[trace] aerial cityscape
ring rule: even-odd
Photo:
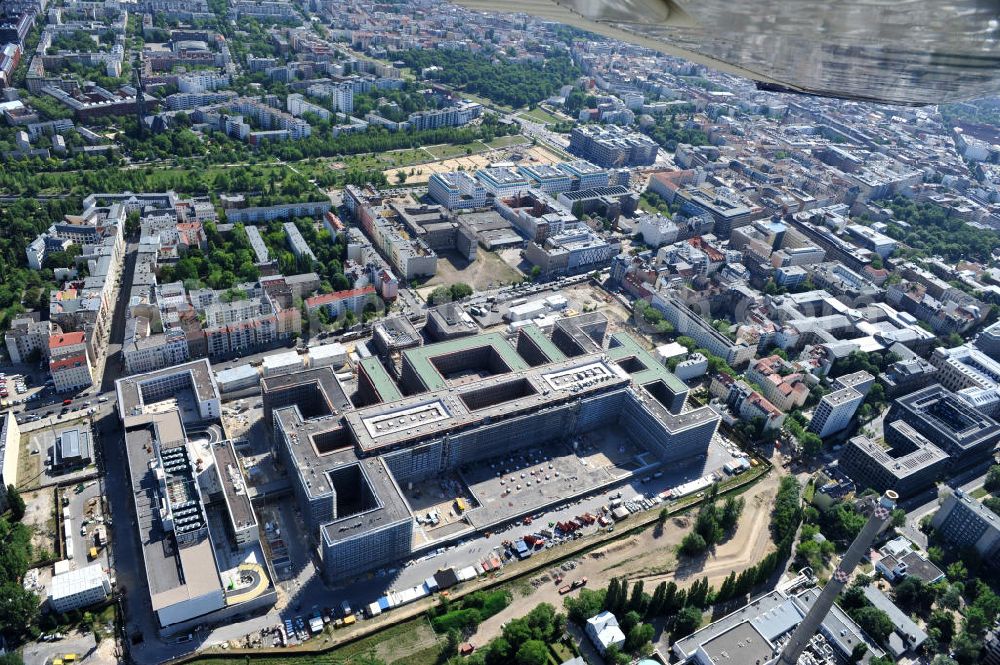
[[[742,50],[691,32],[671,52],[642,29],[588,31],[588,13],[540,10],[541,2],[292,0],[2,0],[0,9],[0,665],[460,665],[1000,665],[1000,97],[989,71],[925,89],[913,67],[892,88],[888,69],[838,89],[833,51],[816,56],[815,70],[786,63],[767,75],[740,76],[764,55],[760,41]],[[775,47],[785,58],[805,45],[776,28]],[[953,65],[930,56],[927,81]]]

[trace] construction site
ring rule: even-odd
[[[359,362],[356,392],[349,392],[329,367],[262,379],[264,423],[273,423],[274,448],[288,473],[309,535],[321,555],[324,577],[332,584],[471,535],[499,531],[528,516],[569,504],[629,481],[665,486],[705,478],[732,460],[732,453],[715,441],[719,417],[712,408],[687,406],[687,389],[634,340],[620,332],[605,340],[606,319],[594,314],[564,318],[550,338],[528,325],[512,342],[498,334],[483,334],[411,347]]]

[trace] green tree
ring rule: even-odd
[[[810,458],[814,458],[822,452],[823,448],[823,441],[819,436],[812,432],[805,432],[798,440],[802,447],[803,453]]]
[[[693,531],[685,536],[682,540],[679,549],[680,552],[688,556],[696,556],[705,552],[708,547],[706,540],[700,533]]]
[[[674,621],[671,633],[672,640],[676,640],[691,634],[700,626],[702,618],[702,613],[700,609],[690,606],[684,606],[677,614]]]
[[[575,599],[573,596],[566,596],[564,600],[564,606],[566,609],[570,620],[579,625],[585,624],[586,620],[600,612],[604,607],[607,590],[603,589],[595,590],[583,588]]]
[[[988,471],[984,483],[984,488],[991,492],[1000,492],[1000,465],[991,465]]]
[[[655,633],[655,629],[650,624],[640,623],[631,628],[627,633],[626,640],[624,647],[627,652],[637,654],[650,643]]]
[[[909,575],[904,580],[897,584],[894,590],[894,600],[899,607],[907,612],[916,612],[921,613],[929,611],[931,605],[934,601],[934,594],[921,579],[915,576]]]
[[[24,499],[13,485],[8,485],[7,490],[8,502],[12,519],[17,522],[21,521],[25,515],[26,507]]]
[[[546,644],[539,640],[532,639],[524,642],[516,652],[516,663],[519,665],[546,665],[548,658],[548,650]]]
[[[888,638],[894,629],[894,624],[887,614],[883,611],[871,606],[866,606],[851,612],[851,616],[861,629],[866,633],[880,645],[884,645],[888,644]]]
[[[37,619],[39,611],[39,601],[37,596],[33,593],[24,589],[16,580],[11,580],[0,585],[0,632],[9,638],[18,636],[24,633]]]

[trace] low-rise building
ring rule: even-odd
[[[112,592],[112,588],[110,578],[101,564],[97,563],[53,576],[49,590],[49,601],[52,607],[56,612],[63,613],[91,606],[106,601]]]
[[[932,584],[944,579],[945,573],[925,557],[921,551],[914,549],[913,544],[902,535],[884,545],[879,551],[880,556],[875,563],[875,570],[892,583],[896,583],[910,576],[916,577],[926,584]]]
[[[601,655],[605,655],[610,647],[620,647],[624,644],[626,637],[619,624],[614,614],[608,611],[604,611],[588,619],[586,625],[586,633]]]

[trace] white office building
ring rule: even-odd
[[[435,202],[451,210],[482,208],[486,206],[486,189],[481,182],[466,172],[458,171],[447,173],[436,173],[431,176],[428,183],[428,193]]]

